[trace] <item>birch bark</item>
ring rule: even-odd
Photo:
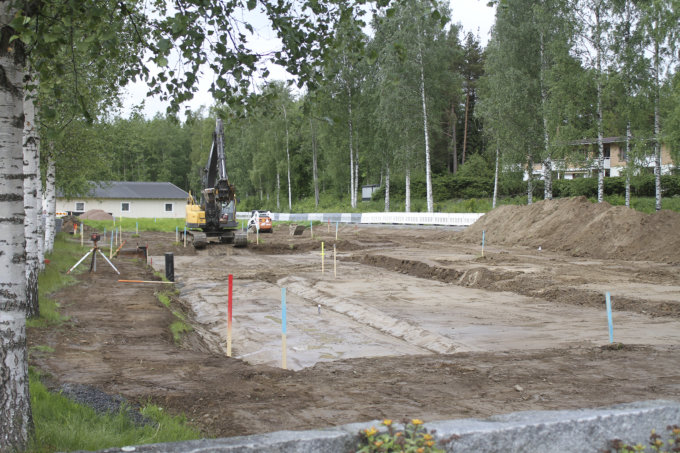
[[[433,213],[433,200],[431,174],[430,150],[429,145],[429,133],[427,111],[425,85],[424,64],[423,59],[422,50],[419,46],[418,53],[418,61],[420,68],[420,91],[422,106],[424,139],[425,143],[425,154],[426,160],[425,164],[426,176],[426,186],[427,208],[429,213]]]
[[[29,393],[26,340],[26,293],[24,207],[22,132],[24,122],[23,113],[23,50],[18,41],[11,45],[8,41],[13,32],[7,25],[13,20],[15,10],[9,1],[0,2],[0,22],[2,29],[0,48],[0,153],[0,349],[0,451],[25,451],[32,426],[32,422]]]
[[[54,245],[56,212],[56,174],[54,152],[53,144],[50,143],[50,148],[47,159],[46,177],[45,186],[45,195],[43,201],[43,208],[46,212],[45,231],[45,254],[52,253]]]
[[[26,246],[26,292],[27,316],[31,318],[39,316],[38,291],[38,279],[40,255],[39,254],[38,239],[40,231],[39,226],[40,218],[39,213],[43,210],[38,208],[39,178],[39,139],[36,126],[35,116],[35,108],[33,100],[29,95],[24,101],[23,158],[24,186],[24,207],[25,215],[24,222]]]
[[[390,212],[390,168],[388,164],[386,169],[385,188],[385,212]]]

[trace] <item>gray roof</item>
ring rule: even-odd
[[[187,199],[188,193],[169,182],[132,182],[110,181],[95,182],[93,187],[83,198],[121,199]]]

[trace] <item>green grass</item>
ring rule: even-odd
[[[170,326],[170,330],[173,336],[173,338],[176,344],[180,344],[183,334],[193,331],[193,328],[182,320],[174,321]],[[173,311],[173,314],[179,318],[181,314],[177,312]]]
[[[168,308],[170,308],[170,299],[167,294],[161,293],[157,293],[157,298],[162,304]]]
[[[48,296],[54,292],[66,286],[73,285],[76,281],[72,274],[80,272],[88,265],[83,263],[71,274],[67,275],[66,272],[83,256],[87,249],[80,246],[80,244],[69,240],[69,236],[64,233],[59,233],[55,239],[53,252],[45,257],[50,262],[45,265],[45,269],[39,274],[39,302],[40,314],[38,318],[28,320],[27,325],[31,327],[42,327],[61,323],[68,319],[59,313],[59,304]]]
[[[185,218],[125,218],[121,218],[116,218],[115,221],[109,220],[101,220],[103,221],[84,219],[83,222],[87,225],[95,229],[102,234],[106,228],[107,233],[121,226],[124,233],[127,232],[147,231],[170,232],[175,232],[177,227],[182,232],[185,226]]]
[[[650,214],[655,212],[656,202],[655,198],[649,197],[631,197],[631,207],[639,211]],[[675,196],[671,197],[662,198],[662,209],[671,210],[671,211],[680,212],[680,197]],[[605,201],[616,206],[625,206],[625,196],[613,195],[611,196],[605,196]],[[597,198],[590,198],[590,201],[597,202]]]
[[[153,425],[137,426],[122,413],[102,415],[97,414],[93,409],[79,404],[59,394],[49,392],[41,382],[38,375],[31,370],[30,375],[30,386],[31,402],[35,426],[35,434],[31,440],[29,452],[42,452],[88,450],[94,450],[131,445],[188,440],[202,437],[200,432],[188,426],[185,417],[167,416],[159,406],[147,405],[141,410],[142,414],[155,422]]]

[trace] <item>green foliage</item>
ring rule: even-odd
[[[92,408],[78,404],[60,394],[52,393],[41,383],[39,377],[34,371],[29,370],[32,413],[36,431],[30,442],[29,451],[39,453],[43,452],[85,450],[92,451],[129,445],[190,440],[202,437],[198,431],[188,426],[184,417],[171,416],[164,413],[160,407],[148,405],[141,410],[142,415],[152,420],[152,425],[136,426],[123,412],[99,415]]]
[[[408,420],[404,420],[402,430],[396,429],[392,420],[386,419],[381,423],[387,429],[386,432],[380,432],[373,427],[359,431],[360,438],[357,453],[403,452],[408,453],[442,453],[445,451],[437,447],[433,436],[433,432],[428,432],[423,426],[422,420],[416,419]]]
[[[165,307],[170,308],[170,303],[171,303],[170,299],[168,295],[164,293],[157,293],[156,295],[158,300],[162,303]]]

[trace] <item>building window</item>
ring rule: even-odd
[[[84,211],[85,203],[83,202],[76,202],[75,205],[75,211]]]
[[[173,203],[165,203],[165,209],[164,207],[165,212],[172,212],[174,211],[174,207]]]
[[[124,212],[129,212],[130,210],[130,203],[128,202],[122,202],[121,205],[121,211]]]

